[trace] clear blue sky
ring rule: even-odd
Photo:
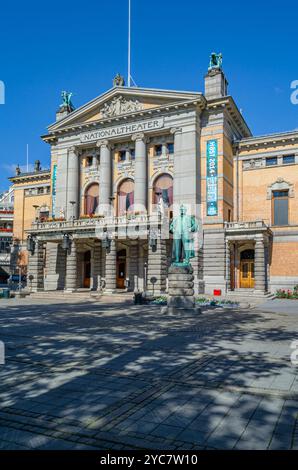
[[[298,78],[297,55],[297,19],[298,9],[297,2],[285,0],[281,2],[253,0],[246,2],[183,0],[132,0],[133,33],[132,38],[132,74],[138,86],[203,91],[203,76],[207,70],[210,51],[223,52],[224,70],[229,81],[229,89],[255,135],[298,128],[298,107],[290,103],[290,83]],[[49,162],[49,146],[41,141],[40,135],[46,132],[46,126],[54,121],[56,110],[60,102],[60,92],[64,89],[75,92],[73,100],[76,108],[111,87],[113,77],[118,72],[127,75],[127,0],[97,0],[81,2],[62,0],[53,0],[49,3],[28,0],[24,2],[6,2],[1,6],[0,29],[1,52],[0,57],[0,79],[6,83],[6,104],[0,106],[0,191],[8,185],[7,177],[13,174],[16,164],[24,165],[26,160],[26,143],[29,143],[31,162],[39,158],[45,168]]]

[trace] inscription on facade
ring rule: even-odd
[[[164,118],[160,118],[152,120],[144,121],[136,123],[120,125],[93,131],[82,133],[80,136],[80,141],[83,143],[112,138],[119,137],[139,132],[143,132],[155,130],[164,127]]]

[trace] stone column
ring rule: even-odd
[[[134,291],[138,290],[139,289],[138,276],[138,266],[139,254],[138,245],[130,245],[129,250],[129,275],[130,285],[129,290]]]
[[[111,242],[110,249],[109,253],[107,250],[106,255],[105,277],[106,286],[105,284],[105,292],[108,293],[113,293],[116,289],[116,243],[115,239],[112,239]]]
[[[230,291],[231,289],[231,258],[230,243],[227,239],[225,242],[226,265],[225,269],[226,285],[226,292]]]
[[[100,215],[105,215],[110,213],[110,201],[112,185],[112,166],[111,149],[108,140],[97,141],[97,145],[100,149],[100,172],[99,195],[99,206],[98,211]]]
[[[265,292],[265,253],[264,242],[263,238],[258,238],[257,240],[256,238],[255,249],[255,289],[256,291]]]
[[[76,147],[71,147],[68,151],[68,160],[67,183],[67,202],[66,217],[68,220],[73,218],[77,219],[79,212],[79,169],[80,165],[79,158],[79,153]]]
[[[92,289],[96,291],[100,291],[101,289],[101,268],[102,270],[101,264],[101,260],[102,256],[101,255],[102,251],[101,248],[101,244],[99,240],[95,240],[93,252],[93,284]]]
[[[77,288],[77,245],[75,240],[72,240],[70,253],[67,253],[66,264],[66,280],[65,284],[66,286],[66,290],[72,292],[76,290]]]
[[[29,261],[28,272],[29,286],[31,286],[31,291],[36,292],[40,291],[44,289],[44,255],[43,244],[41,241],[37,240],[35,245],[35,249],[32,255],[29,254]],[[30,276],[32,276],[32,280],[30,280]]]
[[[147,284],[147,292],[151,295],[160,295],[165,294],[166,290],[167,266],[167,259],[166,240],[158,238],[157,243],[156,249],[154,251],[149,245],[148,256]],[[157,281],[153,284],[151,281],[152,277]]]
[[[132,138],[135,142],[135,177],[134,200],[134,205],[135,211],[140,212],[146,212],[147,202],[147,157],[146,144],[145,137],[143,133],[137,133],[132,136]]]

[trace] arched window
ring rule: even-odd
[[[94,183],[89,186],[88,187],[85,193],[85,211],[84,209],[85,214],[90,216],[95,214],[99,203],[99,185],[96,183]]]
[[[132,212],[133,211],[134,199],[134,181],[131,179],[126,179],[120,184],[118,192],[118,216],[120,216],[124,215],[128,212]]]
[[[173,177],[168,174],[163,174],[158,177],[155,181],[153,189],[153,204],[158,204],[161,198],[166,208],[167,207],[170,209],[173,203]]]

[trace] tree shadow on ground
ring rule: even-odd
[[[289,395],[297,391],[296,372],[289,363],[289,344],[294,338],[296,327],[275,316],[239,310],[211,310],[198,317],[169,317],[161,315],[158,307],[129,307],[125,304],[96,304],[87,302],[73,304],[21,305],[0,309],[0,339],[6,342],[7,363],[1,372],[0,440],[2,431],[3,448],[11,438],[21,445],[37,449],[81,446],[72,439],[81,435],[97,448],[107,448],[111,445],[129,448],[201,447],[214,448],[269,448],[289,448],[295,444],[293,435],[298,402]],[[28,428],[19,429],[24,420],[31,423]],[[47,428],[59,434],[47,436]]]

